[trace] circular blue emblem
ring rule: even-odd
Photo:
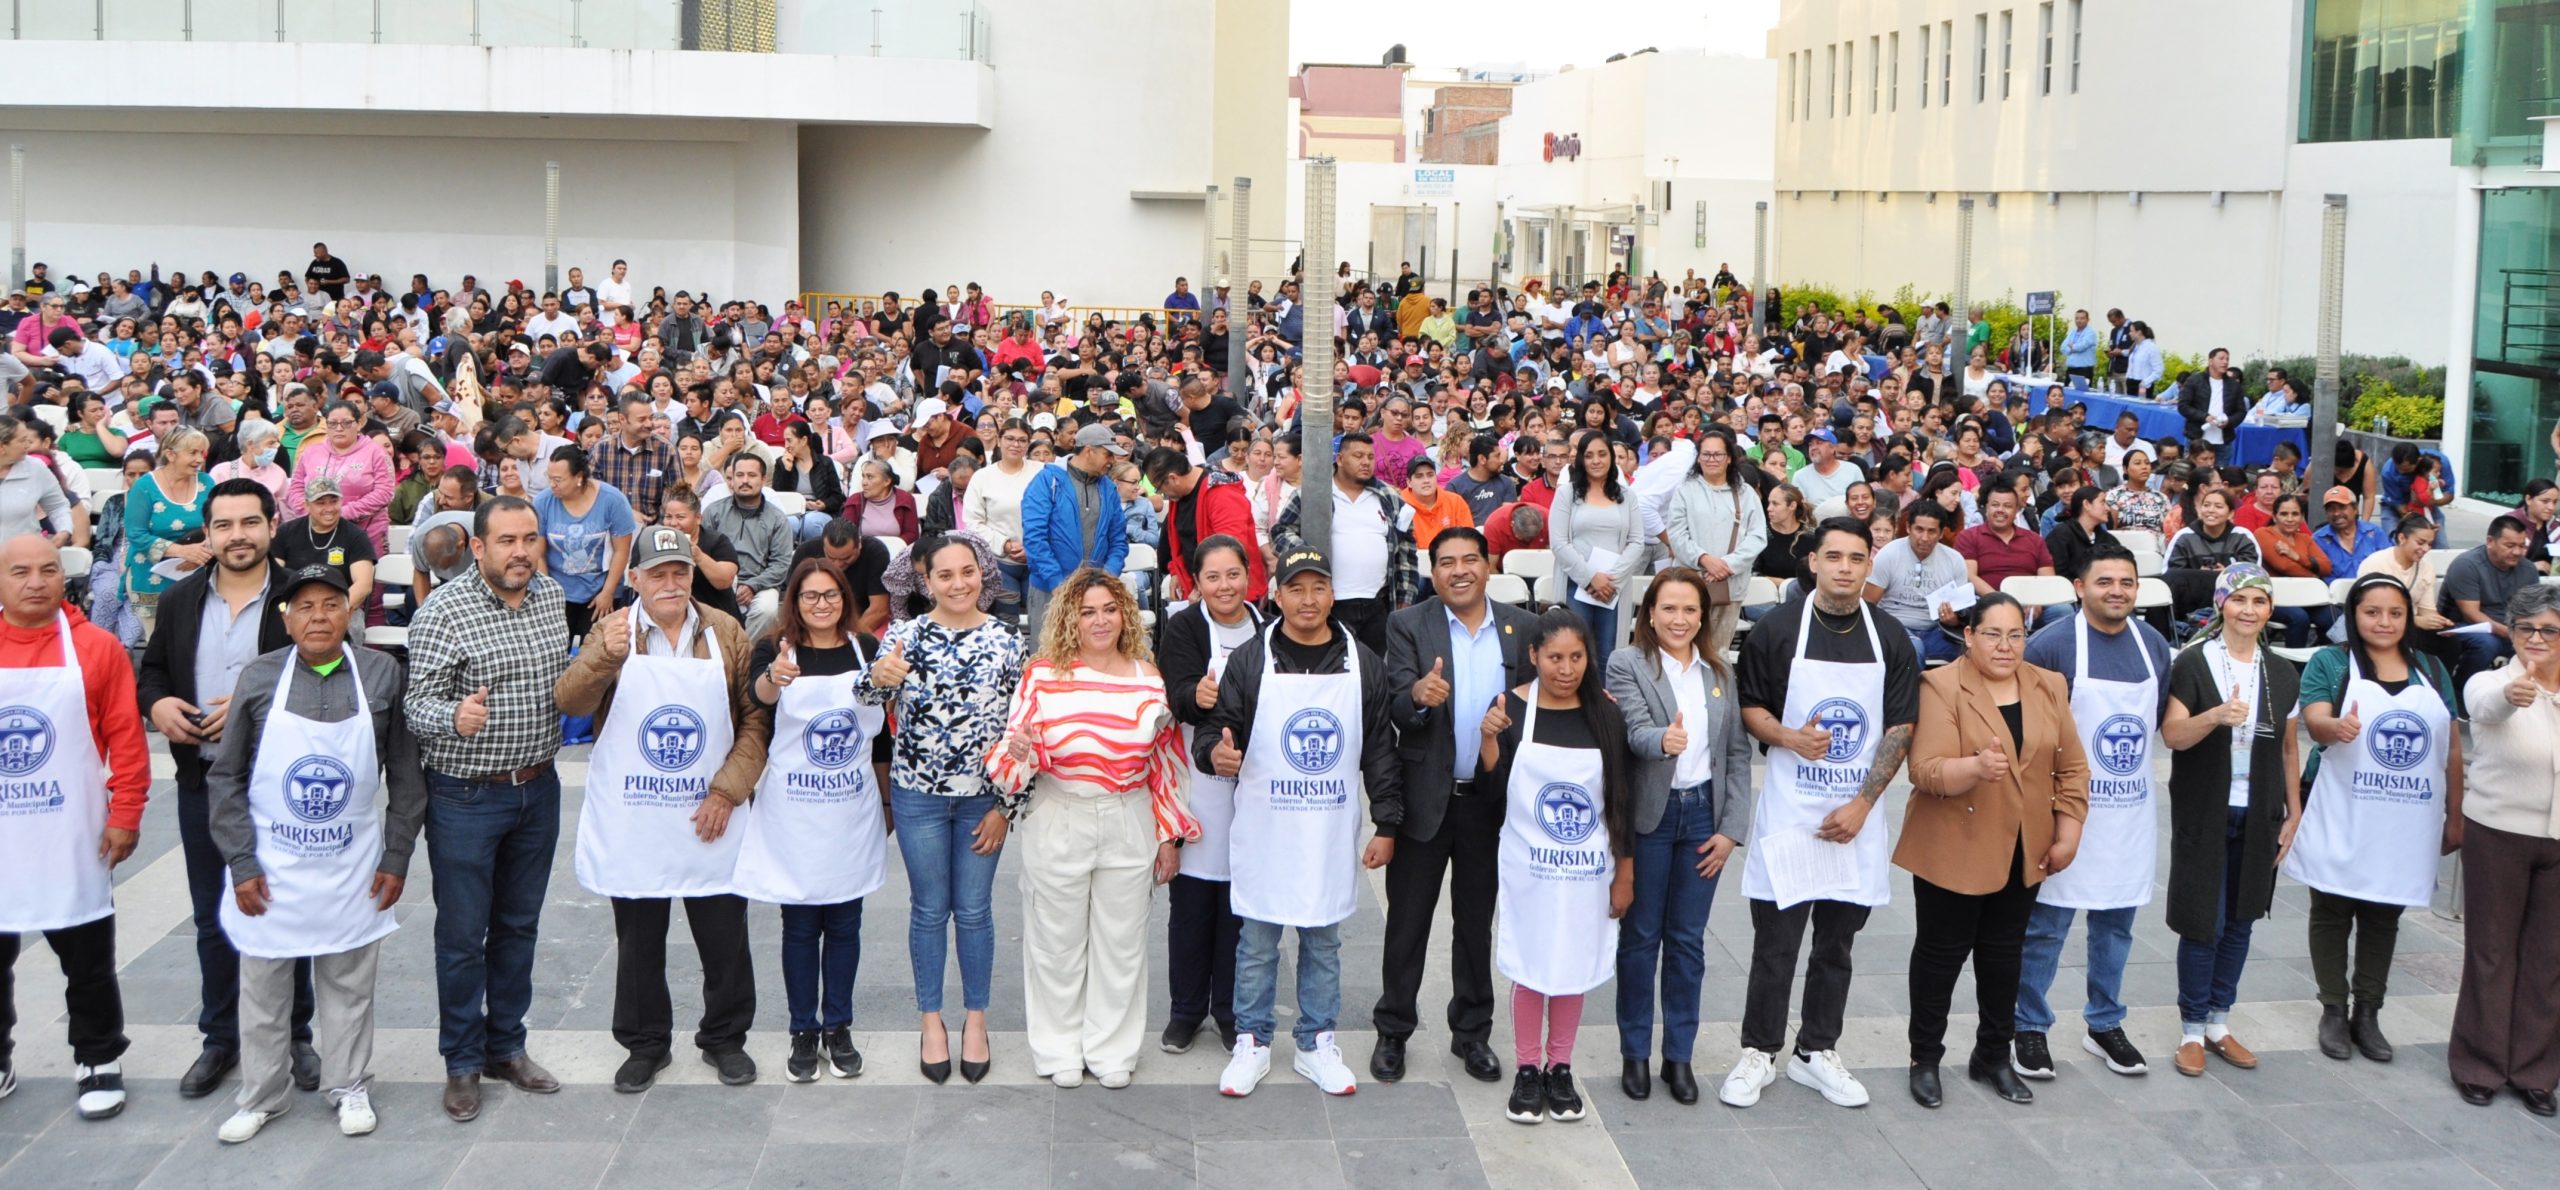
[[[2381,715],[2365,728],[2368,753],[2378,763],[2392,770],[2408,770],[2425,761],[2431,750],[2431,738],[2424,720],[2412,711],[2392,710]]]
[[[1560,845],[1573,846],[1591,838],[1599,823],[1597,806],[1591,794],[1581,786],[1565,783],[1551,783],[1537,793],[1536,807],[1540,825],[1546,834]]]
[[[843,769],[855,759],[862,738],[856,712],[849,708],[839,708],[823,712],[809,721],[806,728],[804,746],[809,761],[821,769]]]
[[[651,766],[665,772],[681,772],[694,764],[703,753],[705,729],[703,719],[689,707],[671,704],[657,708],[644,717],[639,730],[641,755]]]
[[[48,718],[34,709],[22,705],[0,708],[0,776],[21,777],[33,774],[48,760],[55,744],[55,731]]]
[[[2147,732],[2140,717],[2128,714],[2119,714],[2108,718],[2100,724],[2095,734],[2096,762],[2107,772],[2119,777],[2131,776],[2142,767],[2147,758]]]
[[[1862,708],[1853,699],[1831,698],[1818,703],[1811,713],[1817,725],[1830,733],[1831,742],[1823,760],[1833,763],[1845,763],[1856,759],[1864,745],[1867,728]]]
[[[334,819],[345,809],[350,797],[352,774],[348,767],[333,757],[312,754],[295,761],[284,774],[284,800],[289,811],[304,822],[323,823]]]
[[[1341,724],[1333,714],[1320,708],[1307,708],[1295,713],[1287,720],[1284,731],[1285,755],[1290,765],[1302,773],[1320,775],[1331,771],[1340,758],[1344,743],[1344,734]]]

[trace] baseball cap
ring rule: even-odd
[[[2341,485],[2329,488],[2322,497],[2323,506],[2334,504],[2344,504],[2352,506],[2359,503],[2359,497],[2347,487]]]
[[[678,561],[690,566],[694,563],[694,549],[691,539],[679,530],[664,526],[651,526],[642,531],[630,564],[633,569],[645,570],[666,562]]]
[[[368,398],[388,396],[397,399],[399,395],[399,389],[395,383],[388,381],[379,381],[368,387],[366,394]]]
[[[1054,429],[1057,423],[1057,418],[1054,413],[1044,411],[1033,415],[1028,423],[1033,430],[1045,430]]]
[[[1359,364],[1348,368],[1348,376],[1354,384],[1362,388],[1373,388],[1379,384],[1383,375],[1376,367],[1366,364]]]
[[[1413,354],[1408,356],[1404,362],[1406,366],[1411,367],[1425,366],[1427,362],[1426,357],[1420,354]]]
[[[938,398],[927,398],[917,403],[913,412],[912,424],[920,425],[934,417],[947,415],[949,411],[948,403]]]
[[[1079,450],[1091,447],[1103,447],[1114,455],[1124,457],[1129,454],[1128,449],[1118,443],[1116,433],[1109,427],[1098,424],[1086,425],[1078,431],[1075,438],[1075,448]]]
[[[292,572],[281,587],[279,599],[289,600],[303,587],[314,584],[325,585],[343,594],[351,592],[351,584],[348,578],[337,569],[329,566],[314,564]]]
[[[241,284],[246,282],[247,278],[245,274],[240,272],[235,272],[229,276],[229,282],[233,284]]]
[[[1831,427],[1826,425],[1815,428],[1808,432],[1808,439],[1833,443],[1837,443],[1838,439]]]
[[[448,397],[434,403],[431,411],[436,414],[455,416],[459,416],[459,406]]]
[[[322,498],[342,498],[340,482],[336,476],[325,473],[318,473],[310,476],[306,481],[304,496],[305,502]]]
[[[1285,583],[1294,576],[1304,573],[1315,573],[1330,579],[1332,575],[1329,557],[1321,550],[1309,547],[1296,550],[1282,556],[1274,572],[1272,581],[1276,585]]]

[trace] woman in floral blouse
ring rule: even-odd
[[[884,656],[870,668],[857,693],[863,703],[892,706],[896,722],[891,768],[891,815],[911,886],[909,940],[921,1026],[919,1068],[936,1084],[950,1076],[952,1046],[941,1014],[947,931],[955,920],[966,1017],[960,1055],[961,1072],[973,1084],[986,1075],[990,1060],[986,1014],[994,956],[992,888],[1014,801],[986,776],[985,759],[1003,735],[1009,699],[1023,672],[1022,647],[1012,629],[988,616],[981,605],[991,551],[972,535],[959,531],[927,542],[909,555],[934,603],[926,615],[894,624],[883,638]]]

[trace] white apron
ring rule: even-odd
[[[114,913],[111,868],[99,855],[109,802],[105,768],[89,725],[85,689],[66,617],[56,613],[63,665],[7,670],[0,704],[0,933],[25,933],[83,925]]]
[[[1356,908],[1363,783],[1359,771],[1363,740],[1360,660],[1346,629],[1334,626],[1347,645],[1345,668],[1340,674],[1282,674],[1271,651],[1277,624],[1264,632],[1266,667],[1261,679],[1254,730],[1246,744],[1235,791],[1230,838],[1244,844],[1230,848],[1231,908],[1240,917],[1284,926],[1321,927],[1347,920]]]
[[[1789,749],[1770,748],[1755,811],[1754,838],[1765,838],[1785,830],[1811,835],[1831,811],[1857,796],[1872,766],[1884,728],[1884,664],[1811,661],[1806,658],[1806,643],[1816,613],[1808,596],[1799,621],[1783,722],[1792,729],[1817,716],[1833,737],[1830,750],[1820,761],[1807,761]],[[1858,878],[1853,885],[1813,890],[1807,899],[1825,899],[1876,907],[1890,902],[1888,830],[1883,819],[1873,812],[1850,845]],[[1760,847],[1745,848],[1744,891],[1749,899],[1778,901]],[[1871,609],[1861,601],[1859,616],[1873,657],[1881,658]]]
[[[1602,810],[1602,761],[1599,751],[1534,743],[1539,708],[1533,692],[1521,722],[1520,740],[1505,791],[1505,818],[1499,835],[1496,960],[1500,973],[1520,985],[1551,996],[1582,994],[1612,979],[1617,965],[1618,924],[1608,913],[1615,868],[1610,835]]]
[[[750,899],[786,905],[828,905],[867,897],[886,881],[886,829],[871,756],[885,719],[885,708],[859,705],[853,694],[866,669],[856,644],[857,668],[844,674],[822,677],[801,676],[783,689],[775,707],[771,748],[748,815],[731,827],[739,835],[734,890]]]
[[[2075,672],[2069,708],[2089,762],[2088,812],[2075,862],[2061,872],[2046,877],[2039,888],[2038,903],[2073,909],[2118,909],[2146,905],[2152,898],[2157,859],[2157,810],[2153,795],[2153,761],[2157,744],[2158,675],[2139,635],[2134,639],[2147,676],[2140,682],[2101,680],[2090,677],[2087,620],[2076,619]],[[2141,629],[2129,623],[2125,631],[2138,634]]]
[[[2431,905],[2437,879],[2446,806],[2450,714],[2435,688],[2412,668],[2411,680],[2396,697],[2361,672],[2350,650],[2348,680],[2335,709],[2356,708],[2363,725],[2357,740],[2325,749],[2291,849],[2282,867],[2285,874],[2317,890],[2368,901],[2421,908]]]
[[[241,955],[278,960],[346,953],[379,940],[398,928],[394,913],[376,907],[370,889],[383,852],[380,761],[369,708],[351,650],[344,659],[356,692],[355,715],[338,722],[319,722],[286,712],[288,688],[299,658],[286,659],[259,738],[247,788],[258,861],[267,878],[269,904],[262,916],[243,915],[232,895],[219,898],[219,914],[224,932]]]
[[[1235,812],[1236,781],[1196,767],[1191,770],[1190,808],[1201,829],[1200,838],[1179,848],[1181,874],[1200,879],[1225,882],[1230,879],[1229,839]],[[1209,658],[1207,672],[1223,681],[1227,660],[1233,649],[1219,642],[1219,626],[1204,611],[1203,621],[1208,625]],[[1185,723],[1181,728],[1185,757],[1191,756],[1196,727]]]
[[[649,656],[640,645],[641,614],[627,616],[632,640],[615,689],[612,710],[596,731],[574,862],[579,884],[598,895],[631,899],[725,894],[733,891],[735,860],[754,807],[739,806],[722,838],[706,844],[696,836],[691,818],[734,742],[727,675],[716,636],[697,620],[690,630],[703,633],[708,658]],[[678,653],[689,652],[687,641],[678,640]]]

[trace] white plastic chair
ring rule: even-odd
[[[38,418],[48,424],[58,434],[66,428],[68,423],[68,411],[62,405],[40,404],[33,407]]]
[[[2076,603],[2076,592],[2070,580],[2054,575],[2019,575],[2006,578],[2000,585],[2001,593],[2011,596],[2024,606],[2032,608]]]
[[[409,587],[415,583],[414,561],[405,551],[381,559],[376,563],[375,577],[377,586]]]
[[[65,578],[77,579],[87,577],[94,564],[94,555],[90,549],[76,546],[65,546],[60,549],[60,564]]]
[[[127,484],[121,468],[86,468],[85,473],[93,499],[102,501],[104,497],[126,490]]]
[[[2330,580],[2328,586],[2330,601],[2333,606],[2344,607],[2349,593],[2356,581],[2353,577]],[[2545,583],[2560,582],[2560,577],[2545,577],[2541,581]]]
[[[1149,572],[1157,570],[1159,566],[1159,555],[1155,546],[1141,544],[1128,545],[1123,569],[1126,573]]]
[[[2154,531],[2134,529],[2113,529],[2112,533],[2121,545],[2137,554],[2147,551],[2157,554],[2163,550],[2162,537]]]
[[[1780,601],[1781,589],[1776,580],[1767,576],[1753,575],[1748,578],[1741,601],[1742,606],[1748,607],[1776,605]]]
[[[2146,576],[2138,579],[2136,599],[2136,608],[2143,611],[2171,607],[2174,602],[2173,594],[2163,578]]]
[[[2422,560],[2423,573],[2434,577],[2441,578],[2454,560],[2466,551],[2457,549],[2435,548],[2428,551]]]
[[[2295,608],[2306,609],[2332,606],[2336,601],[2327,582],[2318,578],[2291,576],[2273,576],[2272,581],[2273,604],[2278,608]]]
[[[408,546],[413,529],[408,526],[393,526],[388,529],[387,542],[389,552],[393,554],[405,554],[408,550]]]
[[[2165,559],[2157,550],[2136,548],[2130,550],[2136,563],[2138,577],[2156,577],[2165,574]]]
[[[1516,574],[1501,573],[1490,576],[1486,585],[1486,596],[1494,601],[1518,606],[1526,605],[1532,599],[1528,582]]]
[[[368,647],[380,650],[405,649],[408,632],[407,627],[387,626],[375,626],[364,629],[363,643]]]
[[[771,503],[787,517],[797,518],[807,510],[807,498],[803,493],[768,489],[764,494],[766,500]]]

